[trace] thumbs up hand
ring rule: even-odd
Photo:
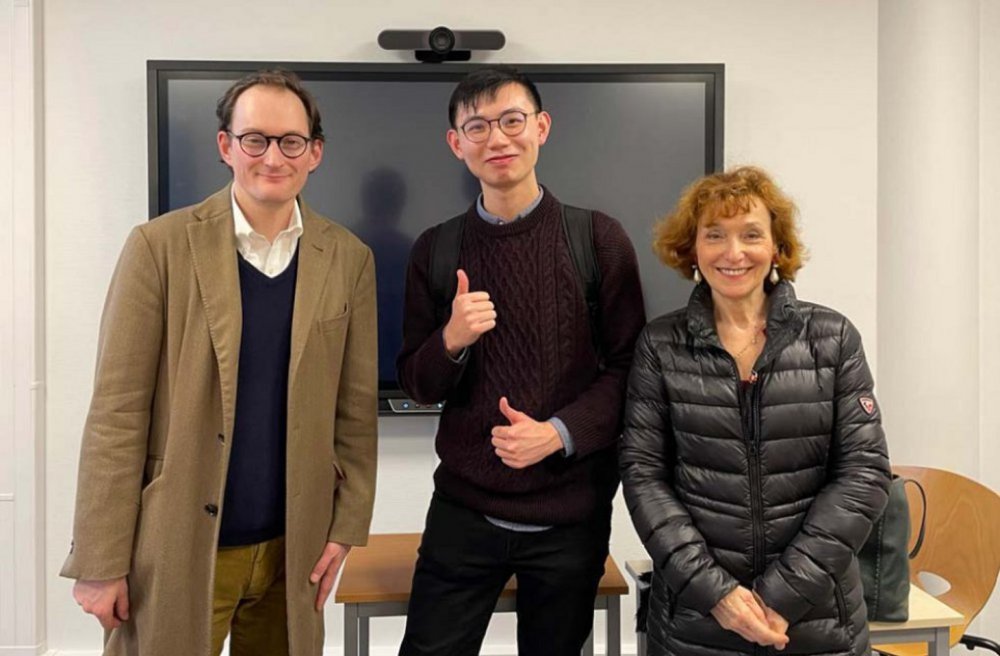
[[[457,357],[463,349],[475,343],[481,335],[495,327],[497,314],[488,293],[482,291],[470,292],[468,275],[461,268],[456,271],[457,279],[457,289],[452,304],[451,316],[443,331],[445,348],[451,357]]]
[[[552,422],[538,422],[526,414],[511,407],[506,397],[501,397],[499,404],[500,411],[509,422],[510,426],[495,426],[491,433],[491,442],[497,455],[505,465],[515,469],[522,469],[537,463],[564,447],[558,432]]]

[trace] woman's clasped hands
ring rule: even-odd
[[[787,635],[788,623],[780,614],[766,606],[762,599],[752,591],[742,586],[738,586],[729,593],[712,609],[711,613],[722,628],[735,632],[747,641],[763,646],[773,646],[777,650],[783,650],[790,640]]]

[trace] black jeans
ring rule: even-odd
[[[531,533],[511,531],[491,524],[481,515],[435,494],[431,502],[417,562],[400,656],[472,656],[477,655],[501,590],[512,575],[517,576],[517,639],[519,656],[577,656],[592,629],[597,586],[604,570],[610,532],[610,503],[590,521]]]

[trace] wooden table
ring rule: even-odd
[[[949,656],[949,627],[964,623],[964,616],[915,585],[911,584],[909,599],[909,618],[907,622],[898,623],[874,622],[869,624],[872,644],[887,646],[893,643],[928,643],[928,656]]]
[[[345,563],[335,598],[336,602],[344,604],[344,656],[369,656],[369,618],[406,615],[421,533],[401,534],[372,534],[367,546],[353,549]],[[628,593],[628,586],[614,560],[609,556],[605,565],[605,573],[600,581],[595,602],[595,610],[607,610],[607,656],[620,656],[620,597]],[[510,612],[515,610],[516,581],[512,579],[504,589],[496,607],[496,612]],[[587,656],[593,656],[593,636],[592,633],[582,653]]]
[[[926,643],[928,647],[928,656],[949,656],[949,628],[964,621],[962,614],[956,611],[915,585],[911,585],[909,600],[909,621],[900,623],[876,622],[869,623],[872,645],[884,645],[904,643]],[[626,570],[633,580],[637,581],[640,574],[650,571],[652,566],[648,559],[626,561]],[[646,638],[641,632],[638,637],[638,647],[637,656],[646,656]],[[638,608],[638,586],[636,586],[635,599]]]

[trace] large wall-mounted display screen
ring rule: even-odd
[[[150,217],[199,201],[225,185],[232,176],[217,153],[215,103],[230,84],[250,70],[279,65],[297,72],[319,101],[326,140],[324,161],[310,179],[302,195],[313,208],[350,228],[375,251],[379,305],[379,376],[383,410],[389,409],[388,399],[403,397],[396,384],[395,357],[401,343],[402,305],[406,264],[411,244],[423,230],[465,210],[479,193],[478,183],[452,154],[445,141],[448,99],[455,85],[475,65],[343,64],[239,62],[150,61],[148,65]],[[600,209],[621,221],[632,239],[639,259],[648,315],[652,317],[684,304],[691,285],[660,264],[650,250],[652,224],[674,205],[681,189],[700,175],[722,169],[723,66],[718,64],[677,65],[518,65],[535,81],[553,122],[550,139],[541,149],[537,179],[565,203]]]

